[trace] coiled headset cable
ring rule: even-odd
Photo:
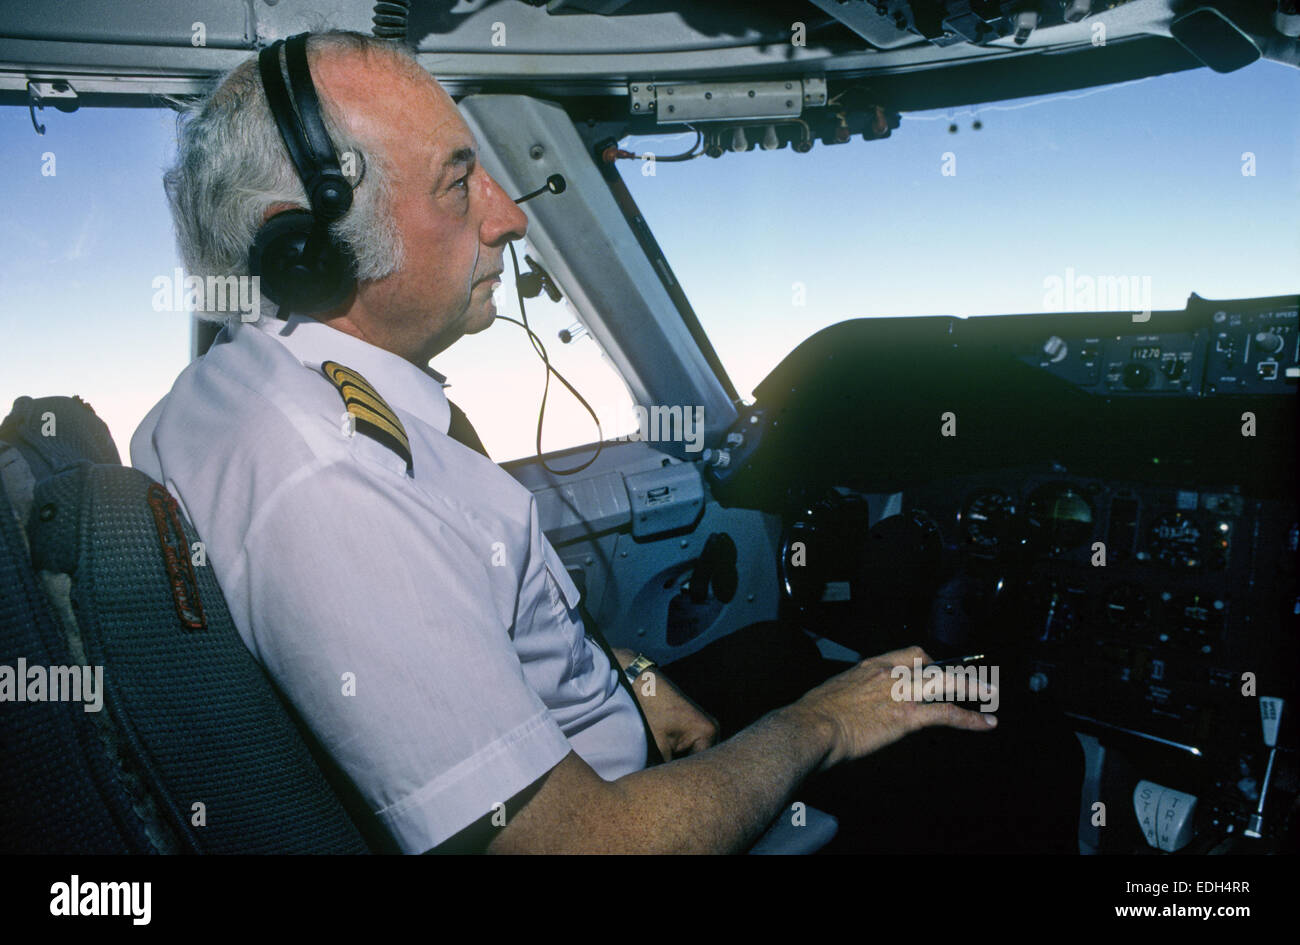
[[[521,286],[521,274],[516,251],[512,242],[508,243],[515,280],[515,289],[520,315],[520,320],[498,314],[495,318],[517,325],[525,330],[533,347],[545,366],[545,382],[539,409],[536,433],[536,444],[537,456],[543,468],[553,475],[562,476],[573,475],[590,467],[599,456],[603,448],[603,433],[599,418],[588,402],[577,390],[551,363],[544,344],[528,323],[524,298]],[[556,469],[548,464],[543,454],[542,443],[545,410],[549,392],[550,378],[553,373],[556,377],[590,415],[595,423],[598,435],[595,453],[587,460],[579,465],[566,469]]]

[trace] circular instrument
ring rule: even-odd
[[[1046,546],[1054,553],[1078,547],[1093,537],[1094,517],[1092,504],[1083,494],[1067,483],[1051,483],[1038,488],[1029,496],[1026,506],[1026,520],[1037,543]]]
[[[998,490],[987,489],[975,493],[969,498],[960,514],[960,521],[964,535],[964,542],[969,550],[977,554],[992,555],[1011,541],[1017,514],[1016,499]]]

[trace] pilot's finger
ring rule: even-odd
[[[927,703],[919,706],[917,712],[922,726],[942,726],[973,731],[989,731],[996,727],[998,720],[994,713],[965,709],[954,703]]]
[[[967,688],[963,682],[961,689],[963,696],[955,700],[949,694],[948,701],[967,701],[992,702],[997,697],[999,690],[997,686],[986,680],[978,680],[973,688]],[[942,698],[923,698],[921,702],[932,703],[946,701]]]
[[[930,664],[932,659],[921,646],[912,646],[906,648],[881,654],[871,659],[887,662],[891,665],[901,665],[910,667],[915,659],[919,658],[923,665]]]
[[[694,754],[706,750],[714,745],[716,741],[716,735],[704,734],[696,738],[687,749],[686,754]]]

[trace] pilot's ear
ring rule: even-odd
[[[261,221],[263,224],[272,217],[282,212],[292,210],[303,209],[297,205],[285,202],[280,202],[271,205],[265,210]]]

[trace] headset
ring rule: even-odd
[[[249,274],[259,277],[261,292],[278,305],[278,316],[284,320],[292,313],[308,315],[333,309],[345,303],[356,288],[356,261],[351,251],[333,238],[329,226],[341,218],[352,206],[353,188],[342,170],[332,142],[322,121],[319,99],[310,74],[306,52],[307,32],[274,43],[260,52],[257,65],[270,109],[288,154],[306,191],[311,210],[286,210],[272,216],[258,230],[249,253]],[[288,77],[287,84],[279,62],[281,47]]]

